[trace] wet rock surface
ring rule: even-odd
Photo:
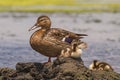
[[[112,71],[90,71],[86,66],[85,67],[83,62],[82,59],[65,58],[62,57],[62,58],[57,59],[50,63],[45,64],[41,63],[31,62],[25,63],[21,63],[21,62],[16,64],[16,70],[8,68],[0,68],[0,75],[1,80],[120,80],[120,74],[117,73]]]

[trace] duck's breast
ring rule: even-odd
[[[40,44],[42,40],[45,33],[45,30],[40,30],[42,29],[38,30],[32,34],[31,39],[30,37],[30,42],[31,46],[34,45]],[[39,44],[39,42],[40,42],[40,43]]]
[[[30,44],[33,49],[38,52],[41,53],[44,51],[45,44],[43,39],[45,32],[45,30],[37,30],[37,31],[33,33],[30,39]]]

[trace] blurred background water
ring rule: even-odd
[[[35,22],[38,17],[42,15],[47,15],[51,18],[52,22],[52,27],[62,28],[73,32],[80,33],[85,33],[89,35],[83,39],[82,40],[88,43],[88,47],[83,53],[82,58],[86,66],[88,67],[93,60],[96,59],[102,61],[108,62],[115,70],[115,71],[120,73],[120,21],[120,12],[119,14],[120,8],[120,1],[118,0],[103,0],[98,2],[98,0],[91,0],[93,1],[85,0],[70,0],[70,3],[67,3],[62,0],[54,1],[56,0],[51,0],[51,2],[47,0],[21,0],[24,2],[19,2],[19,0],[10,0],[6,0],[4,1],[0,1],[0,67],[8,67],[15,68],[15,64],[18,62],[43,62],[47,61],[47,57],[44,56],[38,53],[31,48],[29,43],[29,39],[31,35],[34,31],[29,32],[28,30]]]

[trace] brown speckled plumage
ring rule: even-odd
[[[62,49],[69,48],[71,48],[71,44],[61,40],[63,39],[63,38],[67,36],[68,36],[73,39],[80,39],[82,35],[83,36],[88,36],[85,34],[78,34],[74,33],[58,28],[50,28],[51,26],[51,21],[49,17],[47,16],[40,16],[37,20],[37,21],[33,27],[29,29],[29,31],[33,30],[33,29],[41,27],[42,28],[38,30],[33,33],[30,39],[30,44],[33,49],[43,55],[50,57],[56,57],[60,55]]]

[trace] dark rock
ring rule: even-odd
[[[0,76],[13,77],[18,76],[16,74],[16,70],[5,67],[6,68],[0,68]]]
[[[16,77],[15,76],[15,80],[34,80],[34,79],[28,72],[27,74],[19,75]]]
[[[35,68],[35,69],[39,71],[43,68],[43,64],[39,63],[36,63],[31,62],[27,63],[17,63],[16,66],[16,70],[19,72],[23,72],[27,73],[31,71],[31,69]]]
[[[7,68],[1,68],[0,71],[0,75],[2,80],[120,80],[120,74],[117,73],[112,71],[91,71],[86,67],[85,67],[81,58],[77,59],[69,58],[65,58],[61,57],[61,58],[54,60],[53,63],[41,64],[43,63],[36,63],[32,62],[26,63],[17,63],[16,66],[16,70],[11,69]]]

